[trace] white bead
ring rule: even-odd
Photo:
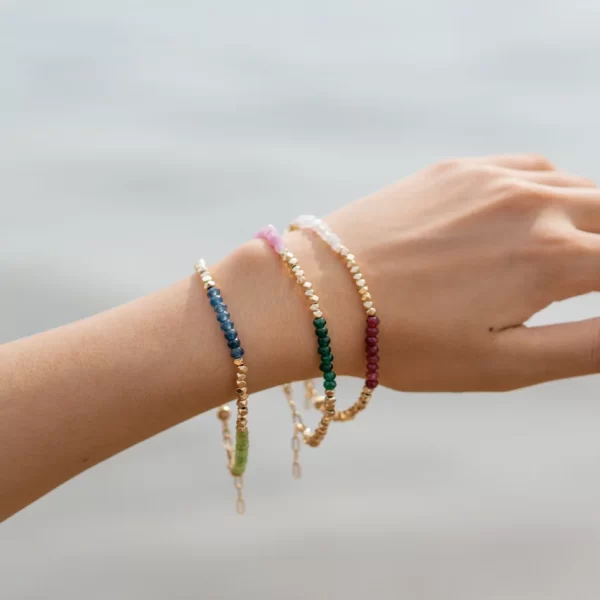
[[[362,273],[359,272],[354,275],[354,279],[358,281],[359,280],[363,279],[363,277]],[[354,270],[354,267],[353,268]]]
[[[203,259],[199,259],[194,265],[195,270],[199,273],[206,270],[207,269],[205,260]]]
[[[349,253],[349,250],[343,246],[342,246],[339,251],[342,256],[347,257]]]
[[[317,318],[321,318],[323,315],[323,313],[319,310],[315,311],[313,311],[313,315]]]
[[[212,280],[212,276],[208,273],[207,273],[201,277],[203,282],[207,282]]]
[[[318,311],[320,307],[319,306],[318,304],[314,304],[310,307],[313,312]]]
[[[313,296],[314,292],[312,289],[309,289],[305,291],[305,295],[309,297],[312,296]]]
[[[364,279],[362,279],[358,281],[357,280],[356,285],[360,288],[362,288],[366,283]]]
[[[349,261],[353,261],[355,260],[355,256],[352,254],[348,254],[347,253],[346,258]]]
[[[364,307],[368,309],[372,307],[373,306],[373,302],[371,301],[366,301],[368,302],[364,302]]]
[[[298,261],[297,260],[295,257],[289,259],[289,263],[292,265],[296,265]]]

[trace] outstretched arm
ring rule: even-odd
[[[535,328],[522,326],[531,316],[554,301],[596,290],[600,283],[600,191],[588,180],[559,171],[537,156],[501,156],[443,162],[333,213],[326,219],[360,261],[380,317],[380,381],[395,389],[422,391],[508,390],[549,380],[598,372],[600,328],[597,320]],[[0,347],[0,519],[4,519],[83,470],[144,439],[234,397],[234,379],[229,355],[199,279],[194,276],[152,295],[85,320]],[[254,241],[241,246],[210,270],[223,292],[245,349],[250,392],[318,375],[318,363],[308,309],[277,258],[262,242]],[[321,241],[303,232],[287,234],[287,242],[312,282],[326,313],[338,374],[363,376],[363,311],[345,267]]]

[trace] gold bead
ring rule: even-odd
[[[246,387],[246,381],[244,380],[239,380],[239,378],[236,382],[236,385],[238,389],[242,389],[245,385]]]
[[[371,294],[368,292],[367,292],[363,294],[362,293],[361,298],[363,302],[371,300]]]
[[[359,291],[360,294],[362,295],[367,293],[369,289],[368,286],[364,285]]]
[[[373,307],[372,307],[367,310],[367,314],[370,316],[375,316],[376,314],[376,309]]]
[[[240,373],[244,374],[247,373],[248,369],[247,366],[243,365],[238,365],[237,369]]]
[[[247,394],[247,388],[241,386],[236,389],[236,394],[238,394],[240,396]]]
[[[229,419],[230,414],[230,410],[228,406],[224,405],[223,404],[218,411],[217,415],[220,420],[225,421]]]
[[[238,399],[236,403],[238,408],[247,408],[247,400],[240,400]]]
[[[210,288],[214,287],[217,284],[213,281],[211,280],[204,283],[204,289],[207,290]]]
[[[295,427],[298,432],[303,433],[305,430],[305,426],[301,423],[296,423]]]
[[[238,410],[238,414],[242,417],[246,417],[248,413],[248,408],[246,407],[239,407]]]
[[[237,380],[240,381],[245,381],[246,379],[246,375],[243,373],[237,373]]]
[[[236,358],[238,359],[234,359],[234,364],[239,367],[244,366],[244,363],[243,358]]]
[[[244,401],[248,400],[248,396],[249,397],[247,393],[246,393],[239,395],[238,399]]]
[[[333,390],[326,390],[325,392],[325,396],[329,398],[335,399],[335,391]]]

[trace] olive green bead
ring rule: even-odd
[[[231,474],[235,476],[241,476],[245,471],[247,464],[248,458],[249,442],[248,431],[236,431],[236,441],[233,467],[231,469]]]

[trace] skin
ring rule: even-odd
[[[600,192],[592,181],[559,170],[541,156],[520,155],[446,160],[382,190],[346,206],[325,219],[358,258],[380,316],[380,383],[400,391],[505,391],[557,379],[596,373],[600,368],[600,323],[599,319],[533,328],[522,324],[552,302],[599,289]],[[198,277],[192,276],[161,291],[80,322],[0,346],[0,519],[6,518],[89,467],[165,429],[234,398],[234,373],[229,353]],[[311,315],[279,258],[261,242],[253,241],[240,246],[211,269],[229,307],[244,346],[250,392],[319,375]],[[307,232],[287,234],[287,244],[312,282],[327,320],[338,374],[364,377],[364,314],[357,292],[343,264],[322,241]]]

